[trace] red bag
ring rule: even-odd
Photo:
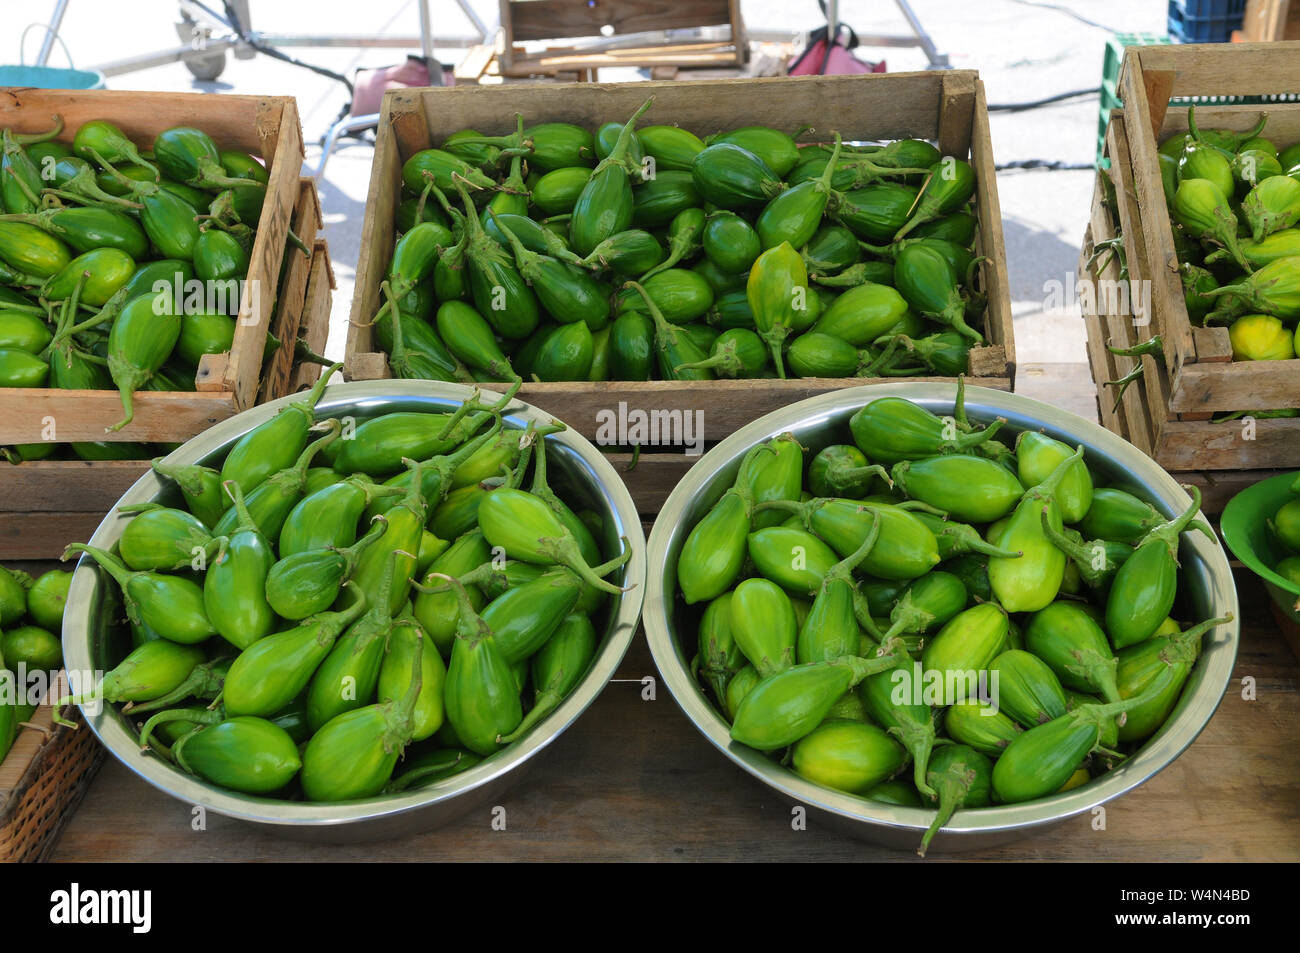
[[[388,89],[430,86],[430,71],[422,57],[411,55],[400,65],[373,69],[359,70],[356,75],[352,104],[350,111],[352,115],[357,116],[379,113],[383,95]],[[455,82],[451,72],[444,71],[444,84],[450,86]]]
[[[837,24],[835,40],[828,44],[828,27],[822,27],[810,33],[808,44],[804,51],[789,64],[788,75],[841,75],[886,72],[886,62],[868,63],[858,59],[850,51],[858,45],[858,40],[852,28],[845,24]]]

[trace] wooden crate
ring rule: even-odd
[[[1146,262],[1155,327],[1162,336],[1169,375],[1168,409],[1171,423],[1203,420],[1215,413],[1285,408],[1300,405],[1300,361],[1233,362],[1226,328],[1194,328],[1185,307],[1171,227],[1157,160],[1157,143],[1187,129],[1186,109],[1169,109],[1170,97],[1273,95],[1300,92],[1300,42],[1131,47],[1126,52],[1120,83],[1122,93],[1123,155],[1111,159],[1123,166],[1137,217],[1133,223],[1122,223],[1130,265],[1137,257]],[[1197,108],[1198,126],[1246,130],[1266,111],[1270,118],[1264,134],[1286,145],[1300,140],[1300,103],[1282,102],[1265,105],[1208,105]],[[1276,422],[1276,439],[1260,440],[1252,447],[1217,447],[1216,459],[1240,452],[1240,459],[1225,466],[1300,466],[1300,420]],[[1175,460],[1171,469],[1187,469],[1186,463],[1210,464],[1189,444],[1186,459]],[[1206,436],[1197,430],[1188,434],[1188,444]],[[1176,427],[1170,431],[1171,439],[1182,432]]]
[[[558,72],[596,70],[605,66],[636,67],[743,65],[749,52],[738,0],[658,0],[630,3],[625,0],[499,0],[502,47],[498,59],[502,76],[553,75]],[[728,24],[731,36],[724,42],[709,40],[652,43],[634,46],[621,44],[586,50],[579,47],[551,47],[532,53],[514,44],[526,41],[626,36],[630,34],[651,33]]]
[[[9,752],[0,764],[0,863],[46,861],[52,854],[60,833],[80,802],[104,758],[105,750],[86,726],[76,705],[65,705],[61,714],[79,725],[77,729],[55,725],[52,720],[51,698],[47,696],[28,723],[20,728]],[[59,698],[67,694],[66,677],[61,673],[54,690]]]
[[[1242,41],[1251,42],[1300,40],[1300,3],[1294,3],[1289,0],[1248,0],[1240,33]]]
[[[1137,284],[1150,279],[1141,232],[1144,224],[1137,205],[1130,170],[1126,130],[1121,110],[1114,110],[1106,137],[1106,154],[1110,160],[1109,169],[1099,171],[1078,268],[1079,286],[1091,281],[1096,293],[1079,297],[1086,327],[1088,356],[1098,394],[1099,413],[1102,424],[1143,451],[1183,482],[1197,485],[1202,491],[1204,512],[1217,515],[1236,492],[1274,473],[1272,461],[1300,437],[1300,419],[1261,419],[1254,421],[1254,440],[1243,440],[1242,422],[1215,423],[1170,411],[1171,374],[1164,360],[1149,355],[1138,358],[1112,354],[1106,346],[1129,347],[1150,339],[1160,322],[1144,323],[1135,316],[1131,296],[1126,304],[1120,296],[1101,290],[1118,286],[1121,281],[1118,257],[1104,253],[1089,265],[1096,247],[1122,234],[1130,281]],[[1127,388],[1122,399],[1116,404],[1115,389],[1105,385],[1129,373],[1140,359],[1144,366],[1142,377]],[[1114,203],[1110,203],[1106,179],[1113,185]]]
[[[286,253],[286,232],[301,195],[299,182],[303,152],[302,136],[294,98],[109,91],[56,91],[12,87],[0,99],[0,125],[23,133],[49,128],[53,114],[62,115],[67,126],[62,138],[68,141],[83,123],[92,119],[110,119],[142,147],[151,144],[157,133],[176,125],[191,125],[201,128],[224,148],[238,148],[266,160],[270,177],[265,205],[258,226],[232,348],[228,354],[205,356],[196,377],[196,392],[143,392],[136,394],[134,422],[117,432],[104,431],[122,417],[120,399],[114,391],[64,391],[52,388],[0,390],[0,444],[34,443],[46,440],[47,418],[53,417],[58,441],[174,441],[188,439],[217,422],[256,404],[259,392],[265,336],[273,327],[277,287]],[[309,242],[316,236],[314,230],[303,238]]]
[[[69,542],[88,540],[122,494],[149,469],[149,460],[114,461],[51,460],[26,462],[16,466],[0,463],[0,561],[58,559]],[[333,279],[326,243],[318,238],[310,262],[300,254],[291,255],[283,286],[298,287],[298,273],[309,275],[296,298],[282,292],[275,318],[276,326],[283,329],[285,346],[274,356],[292,358],[294,337],[301,337],[315,353],[320,353],[328,333]],[[310,387],[319,378],[322,368],[314,364],[292,365],[276,377],[278,384],[263,397],[273,399]],[[316,207],[313,180],[304,179],[294,227],[308,225]]]
[[[327,344],[332,306],[332,293],[337,286],[326,241],[318,238],[314,244],[310,276],[305,290],[302,319],[297,337],[302,341],[311,352],[323,356]],[[315,384],[323,370],[319,364],[301,363],[293,367],[288,393],[294,393],[309,388]]]
[[[400,197],[402,163],[413,153],[441,142],[449,133],[469,126],[489,135],[509,133],[515,112],[522,112],[526,122],[569,121],[591,128],[608,119],[629,116],[653,93],[656,101],[644,118],[647,123],[674,122],[703,136],[740,122],[768,125],[794,133],[816,116],[821,136],[834,129],[847,139],[919,137],[935,139],[943,153],[970,158],[978,177],[976,208],[980,223],[977,251],[988,258],[983,274],[989,301],[986,323],[987,346],[971,350],[969,383],[1010,391],[1014,377],[1015,357],[1002,231],[983,85],[973,70],[903,74],[560,86],[463,87],[435,90],[393,90],[385,96],[369,190],[346,349],[347,379],[370,380],[388,377],[387,355],[376,351],[369,322],[380,304],[380,285],[391,259],[394,241],[394,217]],[[617,411],[619,403],[649,412],[703,411],[705,439],[714,442],[767,412],[816,394],[872,382],[865,378],[694,382],[525,383],[519,397],[555,415],[589,439],[604,443],[599,431],[601,415]],[[677,453],[642,453],[633,479],[662,488],[694,461]],[[638,501],[656,499],[648,490]]]

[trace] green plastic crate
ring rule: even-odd
[[[1172,42],[1169,36],[1146,33],[1122,33],[1113,35],[1107,42],[1104,54],[1100,98],[1100,110],[1097,160],[1099,168],[1104,148],[1104,140],[1110,111],[1123,105],[1118,93],[1118,83],[1125,50],[1128,46],[1166,45]]]

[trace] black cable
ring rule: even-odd
[[[1092,170],[1096,169],[1094,163],[1071,163],[1060,160],[1028,159],[1026,160],[1015,160],[994,165],[997,171],[1012,170],[1074,171]]]
[[[1001,104],[994,104],[987,107],[989,112],[999,111],[1016,112],[1037,108],[1065,100],[1079,97],[1100,95],[1100,86],[1088,89],[1084,89],[1061,93],[1053,96],[1038,100],[1021,103]]]
[[[1112,33],[1118,33],[1123,32],[1087,18],[1069,8],[1057,4],[1042,2],[1033,2],[1033,0],[1009,0],[1009,2],[1017,3],[1024,6],[1063,13],[1084,24]]]

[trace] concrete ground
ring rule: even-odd
[[[1114,32],[1165,33],[1167,0],[1092,0],[1048,5],[1048,0],[911,0],[912,9],[954,67],[979,69],[991,104],[1023,102],[1099,85],[1105,43]],[[1018,356],[1021,363],[1085,361],[1084,330],[1077,308],[1045,307],[1051,288],[1075,270],[1093,186],[1091,171],[1004,170],[998,175]],[[298,99],[310,168],[320,161],[318,142],[348,100],[342,84],[260,54],[250,61],[231,58],[216,82],[199,82],[179,62],[109,78],[110,88],[292,95]],[[328,240],[337,278],[328,355],[342,357],[372,156],[370,144],[346,139],[329,160],[320,188]],[[128,17],[120,4],[73,0],[61,32],[76,63],[82,67],[177,46],[177,5],[167,0],[132,0]],[[990,118],[996,162],[1036,159],[1090,164],[1095,157],[1099,103],[1094,95],[1026,112],[994,112]],[[371,0],[363,4],[333,0],[275,4],[252,0],[253,27],[264,32],[417,35],[418,14],[415,0]],[[814,1],[741,0],[743,16],[749,29],[796,34],[823,22]],[[351,76],[356,69],[400,62],[403,50],[289,48],[294,57]],[[890,0],[843,0],[839,17],[862,35],[903,33],[907,26]],[[471,26],[452,2],[433,2],[434,36],[469,36]],[[892,72],[926,67],[919,49],[862,49],[865,59],[885,59]],[[498,5],[492,0],[471,0],[481,19],[495,26]],[[27,7],[28,18],[46,20],[54,3],[42,2]],[[642,79],[635,70],[606,70],[602,81]],[[457,63],[463,51],[438,49],[443,63]],[[0,44],[0,59],[16,62],[19,50]],[[28,61],[38,41],[35,29],[29,40]]]

